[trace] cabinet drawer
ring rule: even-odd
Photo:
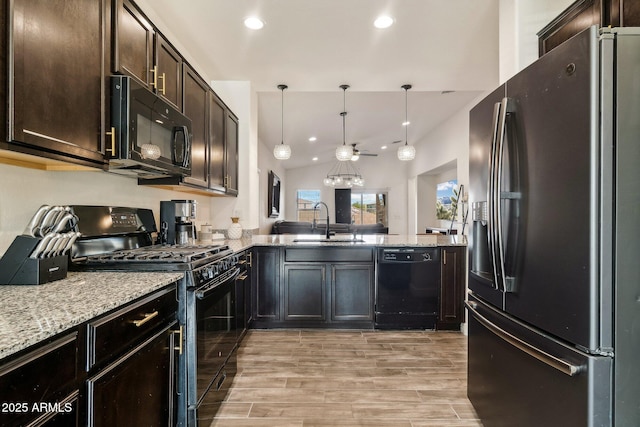
[[[0,425],[25,425],[48,410],[40,405],[53,405],[57,403],[64,409],[63,398],[77,387],[78,370],[77,331],[41,347],[19,358],[0,367],[0,390],[2,390],[2,412],[0,412]]]
[[[373,262],[373,252],[372,248],[364,248],[325,247],[321,248],[285,248],[285,261],[304,262]]]
[[[140,341],[169,320],[175,319],[177,308],[175,285],[154,293],[139,301],[89,323],[87,329],[88,344],[86,368],[88,372],[92,367],[118,356],[135,345]]]

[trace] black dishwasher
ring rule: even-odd
[[[379,329],[435,329],[437,319],[440,282],[440,249],[436,247],[391,247],[378,249],[377,256],[375,327]]]

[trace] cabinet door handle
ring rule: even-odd
[[[252,252],[248,252],[247,254],[248,266],[251,267],[252,267]]]
[[[160,89],[158,90],[160,91],[162,95],[166,95],[166,90],[165,92],[166,85],[165,87],[166,81],[166,77],[165,73],[163,73],[157,78],[162,79],[162,85]]]
[[[106,132],[106,135],[110,135],[111,143],[111,147],[110,149],[108,148],[104,150],[107,151],[111,152],[112,156],[115,156],[115,136],[116,134],[115,127],[111,127],[111,131],[110,132]]]
[[[143,318],[142,319],[133,321],[133,323],[136,327],[140,327],[154,318],[160,314],[157,310],[153,312],[145,314]]]
[[[153,75],[153,78],[151,84],[152,87],[157,90],[158,79],[157,72],[157,66],[155,66],[150,70]]]
[[[178,346],[173,348],[175,349],[173,350],[177,350],[179,355],[183,355],[183,340],[184,326],[181,325],[178,330],[173,332],[178,334]]]

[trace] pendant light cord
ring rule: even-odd
[[[283,84],[279,85],[278,86],[278,87],[281,91],[281,145],[284,145],[284,90],[288,88],[288,86]]]
[[[346,146],[346,123],[345,125],[347,112],[346,109],[346,90],[351,86],[344,84],[339,87],[344,90],[343,91],[343,110],[341,114],[343,123],[343,146]]]
[[[408,90],[412,88],[412,85],[408,84],[406,84],[401,87],[405,90],[405,146],[409,145],[408,144],[408,127],[409,123],[408,118]]]

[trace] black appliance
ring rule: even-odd
[[[439,248],[435,247],[395,247],[393,248],[378,248],[377,254],[376,300],[375,315],[375,327],[379,329],[435,329],[438,312],[438,303],[441,273]]]
[[[109,171],[145,179],[160,178],[170,176],[190,176],[191,172],[190,158],[191,154],[191,121],[174,107],[130,77],[124,76],[111,76],[111,96],[112,144],[105,149],[109,160]]]
[[[196,208],[197,204],[195,200],[170,200],[170,201],[160,201],[160,244],[193,244],[196,238],[196,232],[194,220],[196,219]]]
[[[470,192],[472,227],[469,239],[469,287],[468,396],[485,426],[640,426],[640,340],[638,335],[640,282],[640,225],[640,176],[638,172],[640,123],[640,28],[598,29],[593,26],[551,51],[503,84],[470,111]]]
[[[216,391],[222,386],[227,372],[235,372],[233,353],[235,349],[239,327],[236,320],[235,295],[236,279],[240,272],[238,256],[226,245],[153,245],[157,230],[152,210],[138,208],[76,205],[71,207],[72,211],[78,218],[77,228],[81,235],[75,242],[72,252],[72,269],[79,270],[145,271],[184,271],[184,278],[178,282],[178,322],[183,330],[183,353],[178,357],[177,410],[178,426],[197,426],[198,414],[209,393]]]

